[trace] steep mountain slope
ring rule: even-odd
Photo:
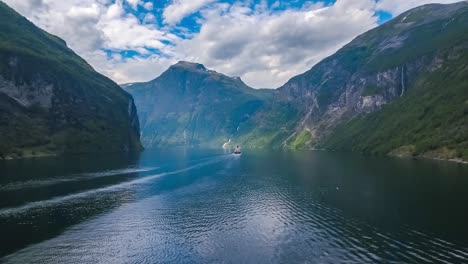
[[[114,82],[96,72],[82,59],[66,46],[64,41],[38,28],[5,4],[0,1],[0,156],[50,154],[104,151],[126,151],[140,149],[138,119],[133,99]]]
[[[207,69],[200,64],[185,62],[179,62],[171,67],[159,77],[149,82],[122,85],[135,99],[139,114],[142,134],[142,142],[145,147],[173,146],[182,145],[210,147],[219,147],[230,138],[235,139],[241,130],[251,131],[243,126],[258,109],[262,107],[272,92],[268,90],[256,90],[247,86],[238,78],[233,78]]]
[[[467,84],[468,18],[468,2],[462,2],[457,4],[443,5],[435,4],[418,7],[403,14],[389,22],[358,37],[335,54],[324,60],[305,73],[293,78],[276,91],[271,103],[253,118],[254,122],[261,124],[243,138],[244,142],[253,146],[271,145],[281,147],[313,147],[358,150],[382,153],[398,152],[411,150],[411,154],[435,154],[441,150],[445,153],[450,152],[449,156],[466,158],[467,140],[467,112],[468,88]],[[282,127],[274,126],[281,121]]]

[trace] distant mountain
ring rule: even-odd
[[[247,122],[265,103],[272,94],[272,90],[256,90],[249,87],[238,77],[230,77],[207,69],[201,64],[186,62],[180,62],[172,66],[159,77],[149,82],[122,85],[134,98],[139,111],[142,144],[146,147],[155,147],[184,145],[188,146],[219,147],[230,138],[234,140],[245,131],[251,131],[251,127],[245,127]]]
[[[0,157],[49,154],[94,152],[128,151],[140,149],[139,132],[139,124],[133,99],[114,82],[93,70],[93,68],[66,46],[64,41],[40,29],[0,1]]]
[[[241,80],[208,70],[201,64],[181,62],[171,67],[158,78],[150,82],[122,85],[134,96],[139,111],[144,145],[150,147],[180,145],[205,146],[219,146],[230,138],[246,147],[313,148],[339,149],[384,154],[422,156],[468,160],[468,67],[468,2],[446,5],[436,4],[426,5],[413,9],[378,27],[356,38],[350,43],[303,74],[293,78],[277,90],[254,90],[245,85]]]
[[[244,143],[253,147],[267,145],[280,147],[341,149],[388,154],[422,155],[447,158],[468,158],[468,2],[446,5],[436,4],[426,5],[413,9],[382,25],[358,37],[335,54],[327,58],[305,73],[293,78],[277,90],[270,103],[251,120],[258,125],[242,139]]]

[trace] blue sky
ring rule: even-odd
[[[9,5],[40,27],[64,39],[68,45],[100,72],[119,83],[151,80],[159,75],[171,65],[181,60],[203,63],[206,67],[231,76],[240,76],[247,84],[257,88],[276,88],[285,83],[288,79],[309,69],[321,60],[330,55],[357,36],[383,23],[409,9],[426,3],[450,3],[458,0],[318,0],[311,1],[299,0],[286,1],[272,0],[70,0],[3,0]]]
[[[258,0],[256,1],[250,1],[247,6],[254,10],[256,5],[262,4],[266,5],[271,13],[280,13],[289,10],[299,10],[305,6],[316,3],[320,3],[324,6],[331,6],[337,1],[333,0],[326,0],[322,1],[318,0],[314,1],[298,0],[288,1],[268,0],[263,2]],[[159,27],[163,27],[167,24],[163,16],[165,8],[173,2],[172,0],[150,0],[146,2],[151,2],[154,8],[150,11],[146,10],[142,5],[138,6],[135,10],[129,3],[124,3],[126,11],[135,15],[143,23],[147,14],[150,13],[155,15],[155,22]],[[174,25],[178,26],[170,29],[170,32],[182,38],[190,38],[191,34],[195,34],[199,32],[202,25],[197,21],[202,18],[199,10],[197,10],[192,13],[189,13]],[[378,18],[377,22],[379,25],[385,23],[393,17],[391,13],[383,10],[376,10],[374,15]],[[119,51],[105,50],[108,55],[111,56],[113,52],[119,52],[123,57],[130,58],[137,56],[148,56],[132,50],[125,50]],[[232,5],[239,1],[231,0],[221,0],[216,3],[224,3]],[[154,50],[152,54],[160,54],[159,50]],[[187,31],[181,30],[181,28],[186,30]]]

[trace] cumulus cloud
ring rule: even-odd
[[[292,77],[308,69],[319,61],[332,53],[356,36],[377,25],[377,18],[373,16],[374,12],[374,2],[370,0],[338,0],[334,5],[328,6],[321,4],[310,5],[303,9],[286,11],[277,13],[266,11],[260,6],[255,9],[250,9],[247,5],[239,4],[231,6],[222,4],[213,9],[206,10],[202,15],[203,19],[201,30],[194,38],[182,41],[177,48],[177,52],[217,70],[231,75],[242,76],[247,83],[256,87],[278,87]]]
[[[102,73],[120,84],[142,81],[147,81],[158,76],[170,66],[176,63],[178,59],[163,57],[156,55],[150,55],[146,57],[140,57],[138,56],[130,58],[125,58],[118,54],[114,54],[109,58],[105,52],[100,51],[96,51],[89,55],[88,62],[95,67]]]
[[[167,43],[177,42],[179,37],[156,26],[154,15],[148,13],[142,21],[126,10],[124,5],[127,4],[133,8],[141,4],[145,5],[144,1],[126,0],[118,0],[114,1],[106,0],[69,0],[65,1],[47,0],[6,0],[5,2],[32,21],[41,28],[66,40],[67,44],[99,71],[118,82],[125,82],[145,79],[155,76],[144,69],[148,64],[160,63],[148,55],[156,50],[160,56],[173,57],[171,47]],[[141,66],[135,67],[148,75],[136,74],[132,69],[123,66],[131,63],[124,58],[109,57],[105,50],[116,52],[130,50],[138,52],[147,59],[145,64],[141,58]],[[166,67],[167,63],[161,64],[158,68]]]
[[[126,1],[133,9],[137,9],[138,4],[139,6],[140,0],[126,0]]]
[[[185,17],[199,10],[203,7],[209,3],[216,1],[214,0],[173,0],[171,4],[165,9],[163,13],[163,17],[165,22],[171,24],[176,24],[182,20]]]
[[[143,4],[143,6],[146,10],[150,11],[152,10],[154,6],[152,2],[147,2]]]
[[[388,12],[395,16],[396,16],[410,9],[421,5],[433,3],[449,4],[450,3],[460,2],[460,0],[380,0],[377,4],[377,9],[379,10],[383,10]]]
[[[378,19],[375,15],[375,10],[382,10],[396,15],[408,9],[422,4],[435,2],[446,3],[457,2],[452,0],[378,0],[337,0],[328,6],[322,2],[307,2],[301,7],[283,9],[288,3],[278,1],[271,3],[261,0],[236,1],[233,5],[214,0],[173,0],[165,7],[153,0],[3,0],[40,27],[66,40],[69,46],[88,61],[96,69],[119,83],[147,81],[156,77],[168,67],[179,60],[188,60],[202,63],[210,68],[232,76],[241,76],[246,83],[258,88],[265,87],[272,88],[279,87],[290,78],[307,70],[325,57],[330,55],[358,35],[376,26]],[[179,22],[194,13],[199,13],[195,19],[199,26],[195,32],[190,28],[184,28]],[[133,52],[131,56],[121,56],[129,51]]]
[[[42,0],[36,0],[12,1],[4,1],[17,11],[24,15],[30,15],[30,11],[33,9],[40,9],[44,8],[44,4]]]

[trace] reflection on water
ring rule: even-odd
[[[434,262],[459,263],[468,261],[468,229],[465,225],[468,203],[468,166],[454,163],[369,157],[327,152],[246,152],[241,157],[214,151],[181,150],[167,151],[146,151],[140,156],[74,157],[0,162],[0,246],[0,256],[5,263],[97,263],[213,262],[246,263],[315,263]]]

